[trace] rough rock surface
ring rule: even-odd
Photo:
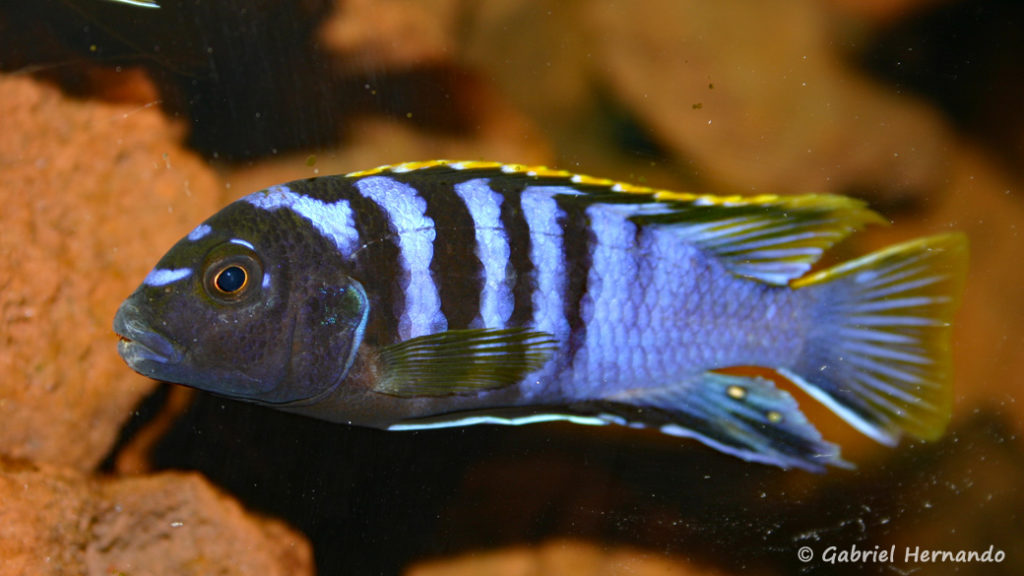
[[[152,382],[131,372],[117,355],[111,321],[119,303],[134,289],[166,248],[213,211],[218,203],[219,188],[216,179],[194,154],[182,150],[179,130],[154,109],[144,105],[88,103],[64,97],[57,90],[24,77],[0,78],[0,168],[0,230],[0,392],[0,455],[89,470],[108,452],[120,427],[140,398],[152,389]]]
[[[312,573],[312,553],[304,538],[278,521],[256,517],[244,511],[234,499],[221,493],[195,473],[165,473],[153,476],[112,479],[93,479],[71,470],[0,460],[0,571],[0,575],[130,574],[135,575],[287,575]]]
[[[311,574],[313,555],[305,538],[279,522],[255,518],[196,474],[167,473],[154,476],[98,479],[86,475],[110,449],[122,425],[138,401],[154,384],[129,370],[117,355],[111,323],[115,310],[167,247],[219,206],[220,185],[208,167],[180,146],[181,130],[145,104],[108,104],[73,100],[46,85],[23,78],[0,78],[0,115],[5,121],[0,139],[0,186],[4,208],[0,216],[0,312],[0,492],[0,574]]]

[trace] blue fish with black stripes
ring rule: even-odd
[[[122,358],[145,376],[331,421],[397,431],[475,424],[522,424],[555,420],[649,428],[696,440],[746,460],[818,471],[828,465],[847,466],[835,445],[827,442],[801,412],[792,396],[750,367],[792,382],[860,431],[883,444],[893,445],[903,436],[932,440],[943,432],[951,412],[950,327],[966,275],[967,243],[963,234],[950,233],[917,239],[814,273],[810,270],[825,250],[859,228],[883,220],[858,200],[832,195],[727,197],[665,191],[547,169],[486,162],[429,161],[297,181],[256,192],[225,207],[172,247],[118,311],[114,322]]]

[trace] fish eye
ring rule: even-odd
[[[252,292],[259,284],[252,281],[262,276],[262,265],[255,252],[247,246],[232,243],[228,243],[212,250],[206,261],[204,276],[204,286],[207,293],[216,300],[226,303],[236,302]]]
[[[214,279],[214,286],[220,291],[225,294],[233,294],[243,289],[248,280],[247,274],[242,267],[235,265],[231,265],[217,272]]]

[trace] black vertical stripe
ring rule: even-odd
[[[522,210],[521,194],[527,183],[521,178],[513,179],[496,175],[490,181],[491,188],[504,196],[500,211],[500,221],[505,229],[510,249],[509,269],[506,273],[512,278],[512,291],[514,306],[509,321],[509,326],[527,326],[533,317],[533,293],[536,288],[535,266],[531,258],[531,242],[529,228]]]
[[[396,175],[396,179],[403,181],[415,189],[426,202],[425,215],[434,221],[436,234],[433,246],[433,255],[430,267],[433,280],[437,288],[441,304],[441,309],[447,320],[449,330],[468,328],[479,313],[483,286],[483,266],[478,255],[475,226],[471,215],[463,200],[455,193],[454,186],[465,180],[460,173],[422,178],[410,172],[408,175]]]
[[[579,349],[583,347],[586,337],[586,327],[582,314],[582,305],[588,289],[588,280],[592,262],[594,236],[589,223],[589,219],[585,212],[588,203],[570,197],[555,197],[564,213],[561,223],[563,231],[563,242],[565,258],[566,287],[563,300],[563,310],[570,329],[569,343],[565,351],[567,365],[571,366]]]
[[[339,195],[351,202],[361,246],[354,255],[357,279],[363,284],[369,297],[371,310],[364,339],[369,343],[383,345],[393,343],[398,335],[399,320],[404,312],[405,298],[402,277],[401,251],[398,237],[385,210],[372,200],[364,197],[351,180],[338,180],[345,187]]]

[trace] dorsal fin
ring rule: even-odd
[[[774,285],[784,285],[806,273],[826,249],[868,223],[885,223],[883,219],[859,200],[837,195],[753,196],[723,196],[667,191],[545,168],[492,162],[435,160],[391,165],[348,174],[351,179],[380,174],[434,176],[457,173],[462,179],[483,178],[526,181],[527,186],[569,187],[577,194],[555,195],[564,201],[607,205],[638,225],[670,227],[681,241],[691,243],[719,258],[732,273]]]

